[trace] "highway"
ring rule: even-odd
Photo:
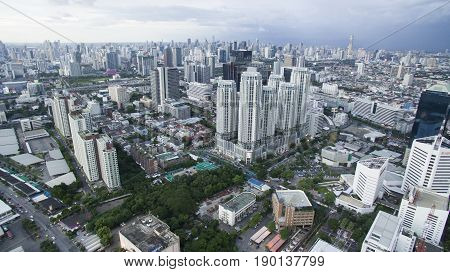
[[[28,212],[21,215],[22,217],[27,216],[33,216],[32,220],[33,219],[43,232],[44,236],[48,234],[48,237],[55,237],[55,242],[59,249],[64,252],[74,252],[79,251],[78,249],[66,235],[55,225],[51,224],[48,216],[44,214],[40,211],[35,208],[32,204],[22,197],[18,196],[11,188],[7,186],[0,182],[0,190],[5,196],[10,198],[14,205],[24,207]]]

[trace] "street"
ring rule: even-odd
[[[13,203],[17,206],[20,206],[26,209],[29,212],[22,214],[22,217],[27,216],[33,216],[32,220],[33,219],[36,223],[43,231],[44,235],[48,235],[48,237],[55,237],[55,242],[59,249],[64,252],[74,252],[79,251],[78,249],[72,242],[57,226],[50,223],[49,217],[38,210],[29,202],[25,199],[19,196],[16,196],[16,194],[11,188],[7,186],[0,182],[0,190],[5,196],[10,198]],[[20,246],[19,243],[16,247]],[[11,248],[7,250],[14,249]]]

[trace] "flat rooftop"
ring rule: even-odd
[[[384,164],[388,162],[389,159],[387,158],[374,158],[370,159],[364,160],[358,162],[358,164],[361,164],[369,168],[370,169],[380,169]]]
[[[338,198],[339,200],[352,205],[358,208],[367,208],[368,206],[366,205],[361,201],[357,199],[347,195],[343,194],[341,194]]]
[[[396,238],[397,229],[399,228],[399,217],[392,215],[382,211],[380,211],[377,215],[366,237],[366,241],[372,241],[381,245],[387,248],[391,246],[392,241]]]
[[[410,195],[410,194],[414,194],[413,203],[417,206],[419,207],[430,208],[434,205],[435,209],[448,211],[449,209],[449,201],[448,196],[443,196],[445,195],[438,194],[430,190],[423,188],[415,187],[415,189],[411,191],[410,192],[409,194],[405,194],[403,198],[408,199]]]
[[[237,212],[239,211],[248,205],[252,202],[256,201],[256,195],[252,193],[248,192],[243,192],[227,202],[222,205],[225,209]]]
[[[29,166],[35,164],[44,162],[44,160],[38,157],[28,153],[24,153],[26,154],[21,154],[14,156],[11,157],[11,159],[22,165],[27,166]]]
[[[154,216],[152,215],[146,215],[139,218],[129,225],[120,230],[120,234],[127,238],[127,239],[143,252],[158,252],[162,251],[169,246],[179,241],[178,236],[171,232],[169,226]]]
[[[4,213],[9,212],[12,210],[10,206],[9,206],[4,202],[1,200],[0,201],[0,215]]]
[[[316,241],[309,251],[312,252],[343,252],[340,249],[332,245],[321,239],[317,239]]]
[[[296,208],[312,207],[310,206],[312,206],[310,202],[305,193],[301,190],[277,190],[275,193],[280,203],[281,203],[286,206],[292,206]]]

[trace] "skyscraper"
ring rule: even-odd
[[[260,127],[261,135],[261,140],[265,140],[269,139],[275,135],[276,120],[277,114],[277,92],[276,88],[268,86],[262,86],[262,96],[261,119],[261,123]]]
[[[358,196],[365,205],[372,206],[375,201],[379,196],[382,189],[384,175],[388,164],[389,160],[388,158],[373,158],[358,162],[353,183],[353,190]]]
[[[238,141],[245,149],[251,149],[257,145],[261,139],[261,134],[259,128],[261,115],[260,112],[260,105],[262,105],[262,78],[260,73],[252,71],[247,71],[242,73],[241,82],[239,108],[238,135]]]
[[[66,137],[70,137],[71,135],[69,122],[68,117],[68,99],[67,97],[56,94],[53,99],[52,111],[54,120],[55,127],[56,127],[62,136]]]
[[[414,140],[411,148],[402,186],[402,191],[406,192],[411,188],[415,186],[419,186],[427,188],[436,193],[449,194],[450,192],[450,140],[449,140],[439,135]]]
[[[128,103],[130,98],[126,88],[125,88],[121,86],[109,86],[108,89],[111,100],[116,102],[118,107],[118,109],[123,109],[126,103]]]
[[[141,53],[137,55],[137,67],[139,74],[143,76],[147,76],[150,75],[150,71],[155,68],[155,63],[154,56],[148,55],[146,55]]]
[[[182,57],[182,51],[180,47],[176,47],[172,49],[173,63],[173,67],[180,67],[182,64],[183,55]]]
[[[445,136],[448,137],[448,128],[446,127],[450,125],[448,121],[450,117],[450,83],[444,83],[435,85],[422,92],[417,109],[416,116],[411,134],[411,138],[414,139],[437,135],[442,125],[445,125]]]
[[[164,62],[164,66],[169,67],[173,67],[173,53],[171,48],[170,47],[166,47],[164,50],[163,54]]]
[[[110,137],[106,135],[102,135],[97,138],[97,149],[101,175],[102,179],[105,183],[109,189],[115,189],[120,187],[120,179],[118,163],[116,150]]]
[[[97,154],[96,141],[100,134],[86,131],[82,131],[78,133],[79,135],[79,142],[77,146],[74,146],[74,150],[79,149],[79,155],[80,159],[78,161],[80,165],[88,180],[92,182],[99,180],[100,176],[99,171],[99,166],[97,158]]]
[[[81,164],[82,159],[82,155],[80,146],[81,144],[81,140],[79,134],[81,132],[86,131],[90,131],[92,127],[91,126],[91,121],[89,112],[84,113],[83,115],[81,111],[76,111],[69,113],[68,117],[69,121],[73,144],[75,157],[77,161]]]
[[[297,122],[297,126],[299,127],[303,125],[306,121],[306,104],[308,99],[308,95],[310,86],[310,80],[311,74],[307,68],[299,67],[294,67],[292,71],[290,82],[295,84],[299,92],[298,99],[296,104],[298,108],[297,109],[297,115],[298,113]]]
[[[179,72],[177,68],[159,67],[151,72],[151,90],[152,100],[155,105],[160,105],[164,103],[165,99],[174,99],[176,100],[180,98],[179,83]]]
[[[235,82],[232,80],[222,80],[218,82],[217,93],[217,109],[216,130],[219,137],[226,140],[231,140],[237,136],[238,114],[238,97]]]
[[[279,83],[278,98],[278,103],[277,126],[280,131],[284,134],[291,132],[297,125],[297,116],[298,118],[297,109],[298,111],[297,103],[299,94],[298,89],[295,84],[284,82]]]
[[[108,52],[106,55],[106,68],[109,69],[116,69],[116,70],[120,68],[119,57],[117,53],[118,52],[111,51],[113,52]]]

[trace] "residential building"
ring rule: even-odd
[[[52,112],[54,120],[54,124],[56,128],[60,133],[62,136],[66,137],[70,137],[71,135],[69,122],[68,117],[69,110],[68,109],[68,99],[67,97],[56,94],[53,98]]]
[[[180,98],[179,83],[179,72],[177,68],[159,67],[157,69],[153,70],[150,75],[151,77],[151,95],[153,103],[157,106],[162,105],[166,99],[172,99],[177,100]]]
[[[121,184],[120,181],[120,177],[116,150],[110,137],[104,134],[105,135],[100,135],[97,139],[98,161],[99,159],[100,170],[102,179],[109,189],[115,189],[119,188]]]
[[[218,136],[223,139],[228,140],[235,138],[237,136],[238,118],[238,108],[239,104],[238,100],[238,96],[235,82],[232,80],[222,80],[218,82],[217,93],[217,101],[216,106],[217,110],[216,121],[216,132]]]
[[[130,97],[128,92],[127,89],[121,86],[116,86],[109,86],[108,89],[109,95],[111,98],[111,100],[117,103],[118,109],[124,109],[125,104],[129,102]]]

